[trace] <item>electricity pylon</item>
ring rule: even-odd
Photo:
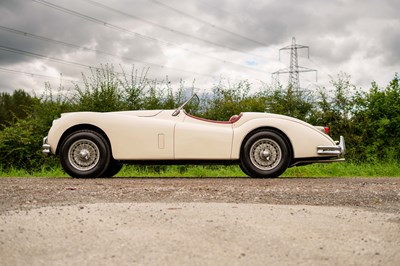
[[[309,57],[309,46],[300,45],[296,44],[296,42],[295,37],[292,37],[292,44],[288,46],[284,47],[279,50],[279,61],[280,59],[280,52],[283,50],[290,50],[290,66],[287,68],[282,69],[272,73],[273,79],[275,74],[276,75],[278,80],[279,80],[279,75],[282,74],[287,74],[288,72],[289,76],[288,85],[292,87],[293,89],[298,90],[299,90],[300,86],[300,82],[299,73],[306,72],[316,72],[317,75],[317,71],[317,70],[304,67],[298,65],[298,55],[297,50],[300,49],[307,49],[308,53],[308,59]]]

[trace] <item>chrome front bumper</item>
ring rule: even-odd
[[[345,141],[343,136],[340,136],[340,139],[338,143],[337,141],[337,145],[331,146],[317,146],[317,154],[320,155],[335,156],[340,157],[344,156],[345,152]]]
[[[51,147],[47,142],[48,138],[47,136],[43,138],[43,142],[42,149],[43,147],[42,153],[45,155],[50,155],[51,153]]]

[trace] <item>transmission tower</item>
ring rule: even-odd
[[[292,44],[288,46],[284,47],[279,50],[279,61],[280,59],[280,54],[282,50],[290,50],[290,66],[287,68],[282,69],[272,73],[272,76],[274,80],[274,75],[277,80],[279,80],[279,75],[282,74],[289,74],[289,78],[288,83],[289,86],[292,86],[293,89],[298,90],[300,89],[300,82],[299,73],[306,72],[316,72],[316,80],[317,78],[317,70],[304,67],[298,65],[298,54],[297,50],[300,49],[307,49],[307,55],[309,59],[309,46],[307,46],[296,44],[296,40],[295,37],[292,37]]]

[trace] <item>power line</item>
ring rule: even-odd
[[[264,47],[267,46],[267,45],[259,41],[250,38],[239,34],[232,31],[227,30],[214,24],[210,23],[207,21],[199,18],[187,13],[168,5],[157,0],[149,0],[151,1],[166,8],[174,11],[175,12],[207,25],[211,27],[227,33],[246,40],[255,44],[260,45]]]
[[[324,66],[323,68],[319,63],[315,62],[315,60],[313,60],[310,58],[307,59],[318,68],[322,70],[328,77],[332,77],[333,75],[324,70]]]
[[[188,49],[181,46],[181,45],[170,42],[165,41],[152,37],[132,31],[116,25],[107,22],[78,12],[73,10],[68,9],[58,5],[53,4],[49,2],[42,0],[32,0],[32,1],[60,11],[92,22],[109,28],[141,38],[147,40],[153,41],[158,43],[164,46],[170,47],[171,46],[177,47],[184,51],[210,58],[211,59],[219,61],[244,68],[249,69],[256,72],[264,73],[263,71],[253,68],[248,67],[240,64],[225,60],[212,56],[199,52]]]
[[[19,74],[23,74],[28,76],[40,78],[44,78],[49,79],[47,78],[55,79],[59,79],[60,81],[61,77],[62,76],[58,77],[52,76],[40,74],[28,72],[11,69],[0,67],[0,71],[2,71],[8,73]],[[62,78],[62,80],[67,81],[73,82],[76,83],[85,83],[77,80],[67,79]]]
[[[102,68],[83,64],[75,62],[57,58],[46,56],[40,54],[22,50],[0,45],[0,51],[2,50],[4,51],[22,55],[27,56],[34,57],[57,62],[70,65],[74,65],[85,68],[89,68],[91,70],[95,69],[96,70],[102,70]],[[115,71],[115,73],[121,75],[125,76],[125,72],[119,72]]]
[[[62,59],[51,57],[35,53],[27,51],[0,45],[0,50],[23,55],[28,56],[39,58],[51,61],[60,62],[66,64],[73,65],[86,68],[92,68],[101,69],[99,68],[88,65],[82,64],[83,63],[74,62]]]
[[[127,33],[132,35],[146,40],[150,40],[158,42],[166,46],[174,46],[174,44],[172,43],[167,42],[142,34],[135,32],[113,24],[107,22],[78,12],[76,11],[71,10],[58,5],[53,4],[49,2],[42,0],[32,0],[32,1],[46,6],[71,15],[90,21],[94,23],[98,24],[120,31],[124,33]]]
[[[76,62],[66,60],[47,56],[36,53],[18,49],[0,45],[0,50],[13,53],[32,57],[39,58],[51,61],[53,61],[65,64],[78,66],[80,67],[92,69],[100,70],[103,68],[88,65]],[[118,74],[124,75],[124,73],[120,72],[114,72]]]
[[[238,49],[232,47],[207,40],[181,31],[175,30],[171,28],[157,23],[137,16],[122,11],[92,0],[82,0],[90,4],[122,15],[132,18],[163,29],[167,31],[185,36],[189,38],[197,40],[202,42],[233,51],[238,52],[243,54],[257,57],[261,57],[265,59],[266,57],[256,54],[251,53]]]
[[[57,58],[51,57],[36,53],[23,50],[22,50],[0,45],[0,51],[4,51],[22,55],[27,56],[44,59],[46,60],[53,61],[69,65],[73,65],[85,68],[100,70],[102,70],[102,68],[83,64],[75,62]],[[125,76],[125,72],[119,72],[115,71],[115,73],[120,75]]]
[[[41,36],[10,28],[2,26],[0,26],[0,30],[8,31],[8,32],[26,37],[28,37],[44,41],[58,44],[73,48],[85,50],[94,52],[108,56],[120,59],[132,61],[141,63],[161,68],[166,68],[180,72],[184,72],[197,75],[200,76],[213,77],[215,77],[211,75],[180,69],[148,62],[136,59],[120,56],[107,52],[78,45],[69,43],[62,41],[52,39],[47,37]]]

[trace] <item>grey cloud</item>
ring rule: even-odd
[[[296,37],[299,43],[311,46],[311,55],[335,72],[340,71],[340,66],[350,61],[355,53],[363,53],[368,60],[380,55],[383,59],[383,64],[398,66],[400,60],[399,31],[390,25],[399,25],[398,11],[400,7],[399,1],[395,0],[376,1],[370,0],[334,0],[330,1],[310,0],[299,1],[279,0],[193,0],[189,1],[173,0],[162,0],[162,2],[191,15],[194,19],[147,0],[120,0],[116,1],[94,0],[132,15],[126,16],[76,0],[46,0],[52,3],[70,8],[120,27],[177,45],[170,46],[153,40],[148,40],[70,15],[61,12],[31,1],[15,0],[4,0],[0,7],[0,25],[59,40],[119,55],[124,58],[113,58],[74,48],[24,37],[0,30],[0,46],[7,46],[36,53],[91,65],[110,62],[116,64],[131,65],[137,63],[129,58],[161,65],[176,61],[164,51],[181,46],[187,50],[202,51],[204,56],[185,51],[185,66],[173,66],[195,72],[200,69],[211,74],[220,72],[241,71],[220,61],[211,59],[206,56],[213,56],[229,61],[234,61],[241,57],[250,58],[253,50],[257,48],[282,47],[290,44],[292,35]],[[0,65],[5,66],[24,64],[37,59],[0,50]],[[46,64],[56,67],[61,72],[73,74],[82,70],[77,70],[70,66],[48,62]],[[220,46],[231,47],[249,54],[233,52]],[[259,45],[237,35],[244,36],[265,44]],[[266,56],[278,58],[278,49],[271,55]],[[154,26],[154,23],[163,25],[166,29]],[[178,72],[171,71],[173,76],[179,76]],[[208,42],[217,43],[221,46],[212,45]],[[165,69],[159,73],[170,73]],[[143,19],[133,19],[133,15]],[[364,42],[369,39],[374,40],[369,43]],[[197,38],[185,36],[186,33]],[[188,72],[180,75],[186,77]],[[202,38],[206,42],[195,39]],[[145,20],[153,22],[148,24]]]
[[[397,27],[391,27],[387,28],[383,33],[382,31],[381,39],[381,43],[383,50],[384,63],[391,66],[398,66],[400,61],[400,47],[399,43],[400,39],[400,31],[396,30],[399,26],[400,28],[400,22],[399,24],[398,22]],[[399,66],[399,70],[400,72],[400,68]]]

